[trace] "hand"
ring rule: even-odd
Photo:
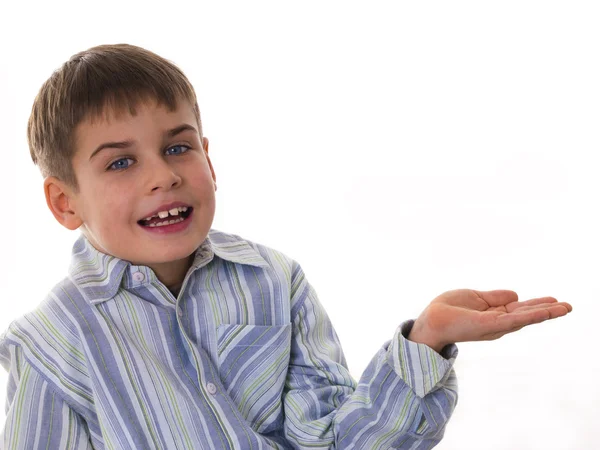
[[[517,293],[507,290],[481,291],[462,289],[445,292],[433,300],[415,322],[407,339],[426,344],[439,353],[444,346],[451,343],[497,339],[506,334],[519,330],[525,326],[564,316],[572,310],[572,306],[564,302],[558,302],[555,298],[549,297],[537,298],[519,303]]]

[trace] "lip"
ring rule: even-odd
[[[158,212],[163,211],[167,211],[174,208],[181,207],[186,207],[190,208],[191,206],[188,204],[181,202],[171,202],[173,203],[164,204],[159,207],[151,212],[145,215],[141,218],[138,220],[143,220],[149,217],[151,217],[158,214]]]
[[[168,225],[152,227],[147,227],[142,225],[138,225],[146,231],[153,234],[155,236],[166,236],[177,233],[184,232],[190,225],[192,221],[195,209],[192,209],[189,214],[187,218],[180,222]]]

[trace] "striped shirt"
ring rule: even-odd
[[[0,339],[0,362],[9,371],[7,417],[0,441],[5,449],[351,449],[430,449],[440,441],[457,400],[456,378],[452,366],[458,351],[455,345],[446,347],[443,357],[429,347],[406,340],[412,321],[400,325],[391,341],[380,348],[357,383],[350,375],[336,333],[300,266],[282,253],[213,229],[198,250],[176,298],[150,269],[98,252],[82,235],[75,243],[68,277],[55,286],[36,310],[13,322]]]

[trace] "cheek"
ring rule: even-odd
[[[123,190],[119,192],[111,192],[110,189],[103,189],[87,207],[89,216],[94,218],[94,221],[99,228],[101,228],[102,232],[109,233],[113,232],[117,227],[122,225],[124,221],[128,221],[133,220],[133,210],[134,202],[130,191]]]
[[[189,170],[187,178],[191,185],[197,188],[205,190],[214,190],[214,186],[212,176],[210,169],[208,165],[204,165],[194,170]]]

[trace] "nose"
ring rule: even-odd
[[[149,169],[150,174],[149,175],[151,191],[155,191],[160,189],[165,190],[169,190],[180,185],[182,181],[181,177],[174,168],[165,161],[161,159],[153,163]]]

